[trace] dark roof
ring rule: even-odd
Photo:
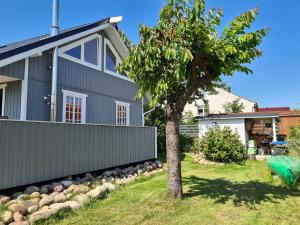
[[[48,34],[42,35],[21,41],[1,46],[0,47],[0,60],[2,60],[13,56],[33,49],[42,46],[59,40],[79,33],[89,30],[104,24],[109,23],[109,18],[107,18],[98,21],[66,29],[60,31],[58,35],[54,36],[50,36],[50,34]]]
[[[242,113],[224,114],[211,114],[207,116],[203,117],[204,116],[199,116],[195,117],[196,119],[201,120],[221,119],[227,119],[244,118],[264,118],[268,117],[270,118],[275,117],[279,117],[279,114],[277,113],[255,112],[251,112],[253,113]]]
[[[266,107],[264,108],[258,108],[258,112],[284,112],[291,111],[290,108],[291,107]]]

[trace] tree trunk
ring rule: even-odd
[[[166,106],[166,140],[167,154],[168,176],[168,192],[171,197],[176,198],[181,198],[182,196],[181,163],[179,143],[179,129],[180,113],[176,111],[176,109],[170,106]]]

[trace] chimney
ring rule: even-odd
[[[51,96],[50,115],[50,120],[51,122],[55,122],[57,121],[56,117],[57,111],[57,84],[58,64],[58,46],[56,46],[52,51],[52,78]],[[59,31],[58,25],[59,11],[59,0],[53,0],[52,5],[52,19],[51,32],[51,36],[53,36],[58,35]]]

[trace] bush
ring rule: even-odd
[[[208,130],[204,136],[200,140],[199,147],[202,153],[205,155],[206,159],[217,162],[224,162],[228,163],[232,162],[239,163],[243,162],[245,159],[244,155],[245,151],[245,147],[241,142],[239,136],[237,132],[233,132],[229,127],[224,127],[223,129],[217,126]]]
[[[290,127],[288,135],[288,148],[290,154],[295,156],[300,157],[300,125],[296,126]]]
[[[188,152],[192,151],[190,150],[193,143],[193,138],[191,138],[185,135],[181,134],[180,135],[180,151],[183,152]]]

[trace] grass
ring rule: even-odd
[[[183,172],[184,198],[181,200],[174,200],[166,196],[166,175],[162,173],[120,188],[103,199],[90,203],[85,207],[74,212],[65,212],[61,213],[56,217],[42,223],[47,225],[58,224],[63,225],[72,224],[76,225],[95,224],[103,225],[112,224],[127,224],[134,225],[147,224],[151,225],[168,224],[259,224],[300,224],[300,218],[299,210],[300,206],[300,188],[289,188],[281,184],[280,180],[271,177],[265,162],[247,162],[245,166],[234,165],[216,166],[209,166],[193,164],[190,157],[187,155],[183,161]]]

